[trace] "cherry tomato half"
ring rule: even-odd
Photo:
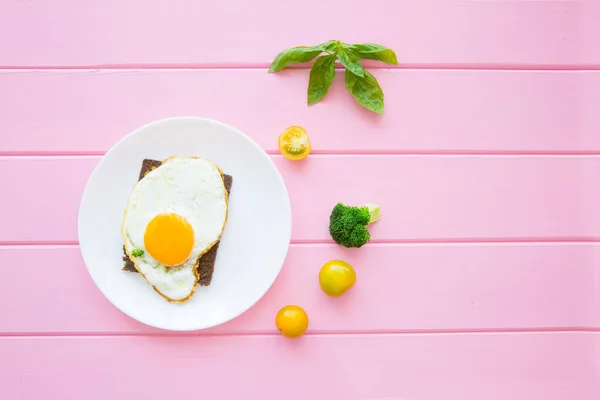
[[[278,139],[278,144],[279,150],[283,156],[291,160],[301,160],[307,157],[310,153],[312,148],[306,130],[298,126],[291,126],[281,133]]]

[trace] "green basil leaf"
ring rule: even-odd
[[[273,61],[269,69],[269,72],[277,72],[282,70],[288,66],[294,63],[302,63],[307,62],[311,60],[318,55],[322,53],[322,50],[319,48],[303,46],[301,47],[297,47],[284,50],[277,55]]]
[[[384,46],[377,44],[367,43],[362,44],[346,45],[354,51],[362,58],[364,58],[381,61],[388,64],[398,64],[397,56],[394,51]]]
[[[316,46],[300,46],[284,50],[277,55],[270,66],[269,72],[277,72],[282,70],[293,63],[302,63],[310,61],[323,52],[333,52],[337,51],[338,45],[339,42],[331,40]]]
[[[324,52],[327,52],[333,54],[338,51],[340,44],[340,42],[336,40],[330,40],[320,45],[320,46]]]
[[[364,70],[364,78],[353,74],[350,70],[346,70],[345,77],[346,89],[352,94],[356,101],[364,107],[379,114],[383,114],[384,110],[384,97],[383,92],[376,79],[368,71]]]
[[[324,98],[328,91],[335,77],[335,63],[336,55],[325,55],[318,58],[311,68],[308,89],[308,106],[318,102]]]
[[[348,47],[344,47],[344,45],[339,47],[337,54],[337,58],[346,69],[351,71],[358,76],[363,77],[365,72],[360,63],[360,58],[357,52]]]

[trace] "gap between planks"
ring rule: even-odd
[[[327,157],[331,156],[342,157],[371,156],[385,156],[430,157],[450,157],[461,158],[470,157],[503,158],[509,157],[514,158],[526,157],[537,158],[557,158],[596,157],[600,156],[600,150],[538,150],[525,151],[517,150],[403,150],[364,150],[357,149],[353,150],[311,150],[311,157]],[[99,158],[105,155],[106,151],[0,151],[0,158],[31,159],[59,159],[63,158],[82,159],[90,159]],[[281,158],[283,157],[278,150],[263,150],[269,155]]]
[[[55,66],[37,65],[0,65],[0,71],[26,71],[47,70],[62,71],[109,70],[268,70],[270,63],[224,63],[174,64],[131,63],[133,64],[109,64],[87,65],[59,65]],[[449,63],[430,64],[426,63],[411,63],[392,65],[366,62],[364,68],[378,70],[384,69],[393,70],[454,70],[477,71],[600,71],[600,65],[595,64],[537,65],[511,64],[471,64]],[[312,62],[300,65],[291,65],[288,69],[311,69]],[[344,70],[340,66],[337,70]]]
[[[550,246],[555,245],[584,245],[600,243],[600,237],[571,237],[558,237],[554,238],[550,237],[537,238],[533,237],[531,238],[489,238],[429,239],[404,239],[400,240],[390,239],[372,239],[365,245],[366,247],[399,246],[486,246],[490,245],[505,246],[511,246],[518,245],[523,246],[546,245]],[[49,248],[79,248],[79,241],[0,241],[0,249],[32,249]],[[337,246],[332,240],[292,240],[289,246],[296,247]]]
[[[532,335],[549,334],[593,334],[600,333],[600,328],[582,327],[543,327],[541,328],[505,328],[483,329],[467,329],[447,330],[441,329],[421,330],[367,331],[363,332],[351,331],[308,331],[302,336],[321,337],[334,337],[338,336],[351,337],[369,336],[373,337],[406,336],[454,336],[477,335],[519,335],[528,334]],[[213,333],[206,331],[158,331],[154,333],[121,333],[99,332],[54,332],[38,333],[18,332],[0,333],[0,339],[36,339],[59,338],[69,339],[76,338],[115,338],[148,337],[193,337],[281,337],[279,332],[250,332],[228,333]]]

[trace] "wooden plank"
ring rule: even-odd
[[[600,334],[555,333],[537,334],[330,336],[308,336],[295,341],[273,336],[199,337],[146,337],[0,338],[0,357],[8,362],[0,363],[0,375],[4,394],[9,398],[28,400],[52,397],[67,399],[184,398],[194,392],[206,398],[272,398],[329,400],[400,399],[438,400],[442,398],[470,400],[542,399],[547,400],[596,400],[600,395],[597,377]]]
[[[268,151],[277,152],[277,135],[289,125],[302,125],[308,130],[315,152],[453,152],[457,153],[582,152],[600,152],[600,116],[595,107],[600,101],[600,72],[478,71],[402,70],[374,72],[384,89],[386,102],[386,116],[378,117],[360,108],[345,89],[341,72],[324,102],[308,108],[306,104],[307,71],[293,71],[275,76],[263,70],[163,70],[69,71],[0,71],[0,109],[2,124],[0,131],[0,154],[26,154],[103,153],[123,136],[142,125],[166,117],[181,115],[198,115],[220,120],[242,130]]]
[[[553,66],[596,65],[600,64],[600,54],[597,50],[599,31],[597,21],[600,11],[595,0],[529,1],[471,1],[411,0],[403,1],[373,0],[366,9],[363,2],[356,0],[308,0],[300,2],[230,0],[226,2],[183,0],[174,5],[168,0],[144,2],[134,0],[37,2],[2,0],[0,18],[0,66],[74,66],[139,64],[150,65],[267,65],[281,49],[298,45],[311,45],[335,38],[351,43],[374,42],[394,47],[402,64],[482,65]],[[15,46],[14,38],[19,38],[19,44]]]
[[[273,318],[281,306],[297,303],[306,310],[310,319],[309,333],[332,333],[513,330],[518,329],[561,329],[600,328],[595,298],[599,295],[594,277],[600,276],[600,262],[595,253],[600,247],[596,244],[525,244],[452,245],[369,245],[357,251],[349,251],[334,245],[291,246],[285,265],[275,284],[261,301],[245,314],[222,326],[201,332],[211,334],[277,333]],[[64,248],[19,246],[0,248],[0,262],[3,278],[0,283],[0,334],[138,334],[163,332],[136,322],[118,311],[100,293],[92,283],[76,246]],[[322,265],[332,259],[342,259],[354,266],[357,273],[357,284],[341,298],[330,298],[323,293],[318,284],[318,272]],[[40,304],[44,304],[44,313],[39,313]]]
[[[273,158],[287,185],[294,213],[292,239],[296,241],[330,240],[328,226],[331,209],[338,202],[359,205],[374,202],[381,205],[383,218],[370,228],[373,241],[441,241],[558,239],[575,240],[596,238],[600,224],[598,177],[600,173],[600,156],[540,157],[386,156],[322,156],[314,155],[300,162],[292,162],[278,155]],[[76,224],[79,202],[85,185],[100,157],[0,157],[0,185],[7,194],[0,212],[4,226],[0,233],[0,242],[73,242],[77,240]]]

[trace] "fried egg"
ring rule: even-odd
[[[194,293],[199,277],[197,270],[197,260],[219,240],[227,219],[228,204],[226,191],[221,170],[213,162],[201,158],[172,157],[163,161],[162,165],[150,172],[134,186],[127,203],[121,230],[124,241],[125,250],[142,276],[159,294],[169,301],[180,302],[188,300]]]

